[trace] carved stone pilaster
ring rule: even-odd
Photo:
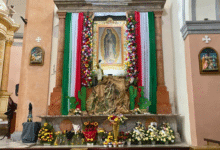
[[[13,43],[13,40],[6,40],[5,45],[5,52],[4,57],[3,70],[2,79],[1,90],[5,92],[7,92],[8,84],[9,73],[10,57],[11,47]]]
[[[65,29],[65,23],[66,13],[64,12],[58,12],[59,22],[59,31],[58,44],[59,42],[57,53],[57,62],[56,79],[56,85],[51,94],[50,105],[48,108],[48,115],[61,115],[61,104],[62,86],[63,68],[64,49],[64,45]]]
[[[169,102],[169,91],[168,93],[167,88],[165,85],[164,76],[164,72],[163,55],[162,38],[162,15],[163,11],[156,11],[155,13],[154,11],[155,17],[155,26],[156,40],[156,44],[157,62],[157,114],[170,114],[172,113],[171,106]]]

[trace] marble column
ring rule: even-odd
[[[65,24],[66,12],[58,12],[59,22],[59,32],[58,43],[57,60],[57,64],[56,69],[57,67],[56,74],[56,85],[51,94],[50,105],[48,109],[48,115],[61,115],[61,104],[62,86],[63,68],[63,63],[64,51],[64,47],[65,29]]]
[[[155,26],[156,40],[156,44],[157,62],[157,114],[172,114],[171,107],[169,100],[169,91],[168,93],[167,88],[165,85],[164,76],[164,72],[163,55],[162,38],[162,15],[163,11],[156,11],[154,12],[155,16]]]

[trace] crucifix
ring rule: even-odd
[[[38,43],[42,40],[41,39],[40,37],[37,37],[36,40]]]
[[[211,42],[211,39],[207,36],[209,35],[205,35],[205,38],[202,38],[202,41],[205,41],[205,43],[209,43],[210,40]]]

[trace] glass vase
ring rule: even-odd
[[[156,141],[152,141],[151,143],[152,145],[156,145]]]

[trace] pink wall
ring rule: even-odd
[[[19,97],[17,114],[16,123],[16,131],[22,131],[22,123],[26,122],[28,113],[28,106],[31,101],[33,108],[33,122],[40,121],[42,120],[36,116],[46,115],[47,113],[48,96],[49,90],[50,65],[51,60],[52,38],[53,16],[54,8],[54,4],[53,0],[28,0],[26,8],[26,15],[25,17],[28,21],[27,25],[25,25],[24,32],[22,54],[21,71],[20,78]],[[43,66],[29,66],[30,58],[30,53],[32,48],[37,46],[41,47],[45,51],[44,64]],[[35,39],[39,36],[42,40],[38,43]]]
[[[10,62],[9,75],[8,88],[8,92],[12,93],[11,97],[16,104],[18,102],[18,98],[15,94],[15,85],[18,84],[19,84],[20,78],[20,70],[21,64],[22,48],[22,44],[23,40],[21,39],[14,39],[14,42],[12,48],[11,46]]]
[[[220,127],[219,129],[220,122],[220,118],[219,120],[220,114],[220,74],[200,74],[198,56],[200,52],[203,48],[210,47],[216,50],[220,55],[220,46],[219,48],[220,35],[216,34],[207,34],[212,39],[207,45],[202,39],[206,35],[202,34],[197,34],[195,35],[188,35],[185,41],[186,58],[187,80],[188,94],[189,100],[190,124],[191,128],[192,144],[196,146],[206,145],[206,142],[204,142],[204,138],[208,138],[216,140],[220,140]]]

